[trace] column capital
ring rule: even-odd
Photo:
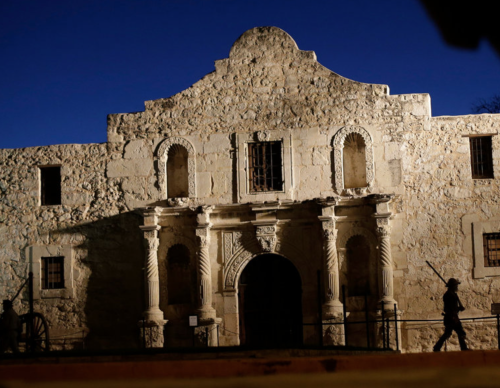
[[[322,224],[323,234],[324,238],[327,240],[336,240],[338,230],[336,229],[336,225],[337,217],[329,216],[318,216],[318,218]]]
[[[376,233],[378,237],[382,238],[390,236],[392,228],[390,225],[382,225],[376,227]]]
[[[376,224],[376,229],[377,233],[385,234],[387,232],[391,233],[390,232],[391,227],[390,222],[390,221],[393,217],[392,213],[385,213],[383,214],[377,213],[372,216],[375,218]]]

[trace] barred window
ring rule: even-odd
[[[500,266],[500,233],[488,233],[483,235],[484,262],[484,267],[496,267]]]
[[[41,206],[54,205],[61,205],[61,182],[60,165],[55,167],[40,167],[41,175]]]
[[[42,289],[59,289],[64,288],[64,256],[59,256],[57,257],[42,257],[41,262],[42,282],[41,280]]]
[[[472,178],[474,179],[489,179],[494,178],[493,174],[492,151],[492,136],[481,136],[479,137],[470,137],[470,150],[471,158]]]
[[[250,191],[256,192],[269,191],[283,191],[282,166],[282,147],[280,141],[269,142],[249,143],[248,146],[249,170],[249,183]]]

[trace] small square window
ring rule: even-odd
[[[61,182],[60,165],[55,167],[40,167],[41,175],[41,206],[56,205],[61,205]]]
[[[41,277],[42,289],[60,289],[64,288],[64,257],[60,256],[55,257],[41,257]]]
[[[486,267],[496,267],[500,266],[500,233],[484,233],[483,236],[484,265]]]
[[[250,192],[283,191],[282,164],[282,146],[280,141],[272,141],[270,142],[248,143],[248,154],[249,172],[248,176]]]
[[[494,178],[493,172],[492,151],[492,136],[481,136],[479,137],[473,137],[469,138],[470,142],[471,166],[473,179],[490,179]]]

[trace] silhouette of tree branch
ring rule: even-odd
[[[471,109],[473,113],[500,113],[500,94],[495,94],[495,95],[488,99],[479,99],[477,103],[473,104]]]

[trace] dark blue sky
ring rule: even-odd
[[[301,50],[315,50],[319,62],[336,73],[357,81],[389,85],[391,94],[414,93],[431,93],[433,116],[469,114],[473,102],[500,92],[500,59],[485,42],[475,52],[448,47],[417,0],[309,1],[177,0],[115,0],[0,0],[0,149],[64,143],[93,143],[106,141],[106,114],[141,111],[146,100],[168,97],[185,89],[214,69],[214,61],[227,57],[232,44],[245,30],[258,26],[272,25],[282,28],[294,38]]]

